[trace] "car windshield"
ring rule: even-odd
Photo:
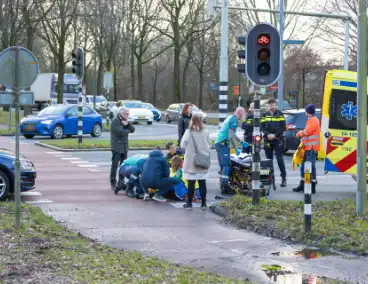
[[[150,109],[154,109],[154,106],[152,104],[146,103],[144,105],[145,108]]]
[[[95,99],[96,103],[99,103],[107,101],[106,98],[105,98],[102,96],[96,96],[96,101]],[[90,98],[91,103],[92,102],[94,102],[94,98],[92,95]]]
[[[78,84],[64,84],[63,91],[65,93],[79,93],[81,88],[82,87]],[[58,85],[55,85],[55,91],[56,93],[58,89]]]
[[[61,115],[66,111],[67,107],[68,106],[60,105],[52,105],[44,109],[37,114],[38,117],[47,116],[54,116]]]
[[[287,113],[288,117],[286,119],[286,124],[289,125],[294,125],[299,129],[304,129],[306,125],[307,119],[307,117],[304,112],[302,113]],[[316,116],[320,119],[321,112],[316,112]]]
[[[124,106],[126,106],[128,108],[144,108],[143,104],[138,102],[124,102]]]

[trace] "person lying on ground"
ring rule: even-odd
[[[143,167],[143,170],[140,181],[143,188],[146,189],[151,188],[159,190],[154,194],[153,199],[160,202],[164,202],[167,200],[162,196],[173,190],[174,186],[180,183],[178,179],[170,177],[170,169],[169,165],[167,161],[163,155],[160,148],[156,147],[149,155],[149,157]],[[148,194],[146,191],[144,197],[145,201]]]

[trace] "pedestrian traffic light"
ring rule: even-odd
[[[239,57],[241,61],[244,61],[245,59],[245,49],[246,37],[244,36],[239,36],[238,35],[237,40],[239,44],[239,45],[244,46],[244,47],[238,50],[237,51],[238,57]],[[245,62],[242,62],[239,64],[237,64],[237,69],[239,73],[246,73],[245,66],[246,65]]]
[[[84,52],[82,48],[78,47],[72,53],[73,60],[72,63],[72,71],[77,77],[80,81],[83,78],[84,74]]]
[[[280,35],[278,30],[270,24],[263,23],[255,26],[248,32],[246,43],[246,56],[247,60],[246,69],[246,73],[249,80],[254,84],[262,87],[266,87],[272,85],[278,80],[280,73]]]

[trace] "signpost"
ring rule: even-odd
[[[19,119],[20,104],[33,104],[34,99],[32,92],[19,92],[22,90],[29,88],[35,81],[39,73],[39,66],[36,57],[28,50],[22,47],[14,46],[6,49],[0,53],[0,69],[3,75],[0,78],[0,83],[9,89],[13,89],[13,93],[5,92],[0,94],[0,102],[11,107],[14,101],[16,113],[15,117],[16,121],[16,142],[15,177],[15,226],[18,230],[20,226],[20,159],[19,138],[20,134]]]

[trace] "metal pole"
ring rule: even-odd
[[[344,55],[344,70],[348,70],[349,68],[349,43],[350,37],[349,33],[350,27],[350,21],[345,21],[345,38]]]
[[[11,104],[9,110],[9,126],[8,124],[9,132],[11,130],[12,122],[12,110],[13,104]]]
[[[228,109],[228,0],[222,0],[221,23],[221,39],[220,56],[219,87],[219,127],[225,119],[227,115]]]
[[[95,87],[95,91],[93,95],[93,108],[95,111],[96,107],[96,103],[97,89],[97,49],[96,40],[95,38],[94,53],[94,75]]]
[[[80,144],[82,143],[83,131],[83,103],[82,99],[83,99],[82,93],[79,93],[78,100],[78,144]]]
[[[280,74],[278,82],[278,108],[279,110],[283,110],[284,101],[283,98],[283,83],[284,77],[283,79],[284,63],[283,55],[284,51],[283,49],[284,43],[283,45],[284,35],[284,23],[285,19],[284,6],[284,0],[280,0],[280,21],[279,25],[280,39],[281,37],[280,44]]]
[[[358,185],[356,199],[356,211],[359,215],[363,215],[365,211],[366,199],[366,179],[367,171],[366,173],[367,154],[366,149],[367,145],[367,108],[366,110],[367,102],[367,56],[366,52],[367,48],[367,29],[366,0],[359,0],[358,33],[358,82],[357,103],[358,107],[357,126],[357,183]]]
[[[20,225],[20,216],[21,212],[20,203],[20,149],[19,145],[20,129],[19,125],[20,121],[19,116],[19,48],[18,45],[15,49],[15,62],[14,87],[15,107],[16,112],[15,114],[16,124],[15,122],[16,134],[16,146],[15,153],[16,151],[15,168],[15,228],[19,229]]]
[[[260,125],[261,116],[260,107],[260,95],[257,91],[254,94],[254,109],[253,132],[253,144],[252,173],[252,204],[257,206],[260,202],[260,159],[261,143],[261,139],[255,139],[261,136]]]
[[[108,127],[109,125],[109,109],[107,105],[107,109],[106,112],[107,114],[106,119],[106,123]],[[109,99],[110,89],[107,89],[107,95]]]
[[[311,222],[312,206],[312,202],[311,197],[312,199],[311,180],[311,172],[312,166],[310,161],[306,161],[304,167],[305,165],[304,182],[304,222],[305,232],[310,234],[312,226]]]

